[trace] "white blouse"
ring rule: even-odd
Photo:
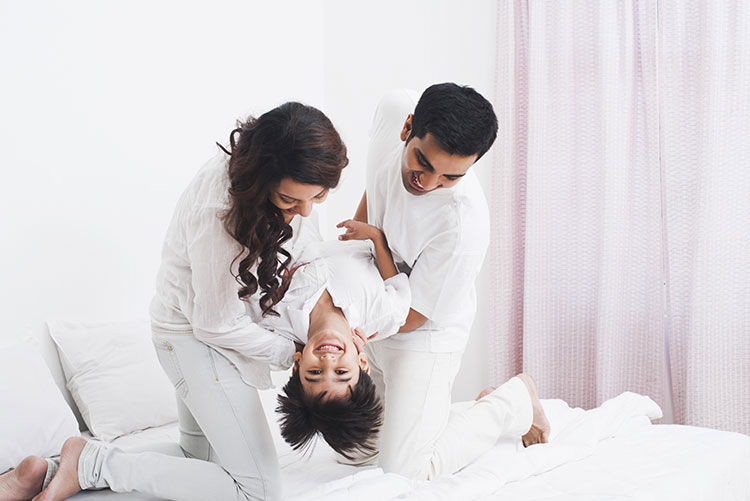
[[[205,164],[180,197],[164,241],[161,265],[157,276],[156,293],[150,305],[151,322],[162,328],[180,330],[190,328],[197,339],[213,347],[233,363],[246,383],[260,389],[271,388],[270,368],[286,369],[291,366],[295,346],[291,340],[269,331],[258,325],[259,293],[254,294],[249,303],[240,300],[238,296],[239,285],[234,276],[238,270],[239,260],[234,261],[242,247],[226,231],[220,216],[229,207],[227,157],[224,153],[219,153]],[[296,217],[292,220],[293,236],[283,247],[294,256],[308,240],[320,240],[316,222]]]

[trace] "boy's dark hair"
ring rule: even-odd
[[[376,393],[376,388],[370,376],[360,368],[359,382],[349,390],[349,397],[324,399],[326,392],[313,397],[305,395],[298,371],[293,371],[292,376],[283,388],[283,393],[279,394],[277,412],[281,413],[280,423],[281,433],[286,442],[295,450],[303,448],[319,433],[334,450],[351,460],[354,452],[370,453],[375,451],[374,440],[382,423],[383,407]]]
[[[425,90],[417,103],[412,120],[412,130],[407,142],[415,136],[421,139],[429,132],[447,153],[463,156],[477,155],[477,161],[490,149],[497,135],[498,123],[491,103],[471,87],[458,85],[454,83],[433,84]]]

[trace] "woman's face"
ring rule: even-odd
[[[326,198],[329,190],[321,186],[300,183],[288,177],[281,180],[276,188],[271,190],[269,197],[270,201],[283,212],[285,222],[289,223],[297,213],[305,218],[310,215],[313,203],[322,203]]]

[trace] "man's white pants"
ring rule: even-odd
[[[174,500],[272,500],[281,498],[280,472],[275,448],[257,390],[243,382],[234,366],[214,349],[196,339],[190,332],[176,333],[154,327],[153,338],[161,364],[176,389],[177,394],[181,452],[178,448],[173,455],[151,451],[137,453],[124,451],[105,443],[88,441],[78,462],[79,483],[83,489],[109,488],[117,492],[136,491]]]
[[[493,447],[500,436],[521,436],[530,429],[533,415],[531,398],[525,384],[519,378],[514,377],[481,400],[456,406],[451,411],[451,390],[460,365],[462,353],[434,353],[395,349],[374,342],[366,346],[371,368],[370,374],[385,405],[384,424],[380,434],[379,457],[380,466],[387,472],[393,472],[415,479],[431,479],[456,472]]]

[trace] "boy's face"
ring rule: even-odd
[[[458,183],[477,159],[477,155],[463,156],[448,153],[441,146],[431,133],[426,133],[422,139],[415,136],[410,139],[404,149],[401,164],[402,181],[405,188],[409,193],[416,195],[423,195],[437,189],[451,187]],[[412,115],[410,114],[407,118],[401,132],[400,137],[402,141],[407,141],[412,130]]]
[[[309,339],[302,352],[295,353],[294,360],[294,370],[299,372],[301,383],[305,392],[309,396],[316,396],[325,391],[326,399],[346,397],[350,388],[357,384],[360,374],[360,368],[369,373],[367,357],[364,353],[360,353],[353,339],[351,332],[341,333],[335,330],[329,329],[319,332]]]

